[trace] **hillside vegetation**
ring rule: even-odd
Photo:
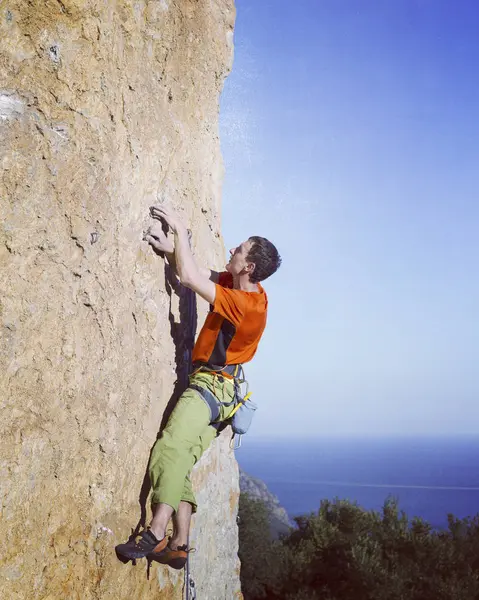
[[[278,540],[270,535],[268,507],[261,501],[242,493],[239,508],[239,533],[242,588],[245,600],[468,600],[479,599],[479,516],[461,520],[449,514],[447,530],[436,531],[426,522],[417,518],[409,520],[406,514],[398,509],[397,501],[390,498],[385,501],[382,511],[367,511],[354,503],[338,500],[322,502],[318,511],[295,519],[297,526]]]

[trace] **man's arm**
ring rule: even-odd
[[[214,271],[198,268],[194,260],[190,247],[187,229],[172,209],[161,205],[151,207],[150,211],[154,218],[163,219],[168,225],[174,234],[175,238],[174,246],[164,233],[160,224],[153,226],[158,228],[154,232],[150,227],[149,234],[145,238],[153,247],[164,252],[171,266],[176,272],[182,284],[197,293],[212,305],[216,295],[216,282],[219,275]]]
[[[194,260],[189,244],[188,234],[186,228],[179,227],[175,232],[175,257],[178,276],[182,284],[197,293],[209,303],[214,304],[216,293],[216,286],[214,282],[211,278],[214,277],[213,272],[207,269],[199,269]]]
[[[161,222],[157,221],[153,225],[149,227],[144,239],[156,250],[163,253],[167,259],[168,263],[175,273],[178,275],[175,253],[175,249],[173,243],[164,232]],[[202,276],[208,278],[214,283],[218,283],[219,273],[213,270],[207,268],[199,267],[199,270]]]
[[[219,277],[219,272],[213,270],[208,268],[202,267],[198,267],[195,262],[198,270],[202,277],[205,278],[214,283],[218,283]],[[171,267],[174,269],[175,273],[179,276],[176,260],[175,252],[169,254],[165,254]],[[181,283],[187,287],[185,283],[181,280],[181,276],[180,278]]]

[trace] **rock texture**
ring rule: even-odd
[[[293,526],[294,528],[294,523],[283,506],[281,506],[278,497],[271,492],[263,481],[248,474],[240,469],[240,491],[254,499],[259,500],[265,504],[269,512],[270,520],[271,533],[274,538],[278,537],[284,533],[288,533]]]
[[[0,485],[0,598],[11,600],[80,600],[182,598],[182,575],[154,565],[147,579],[146,561],[123,566],[112,550],[141,520],[139,498],[149,454],[173,388],[185,341],[179,324],[183,295],[166,281],[164,263],[141,241],[149,206],[158,194],[178,207],[193,230],[192,244],[198,259],[215,267],[224,262],[220,230],[220,190],[222,175],[217,120],[219,94],[232,60],[233,0],[8,0],[0,2],[0,216],[0,376],[1,386]],[[200,503],[192,540],[198,551],[190,558],[199,598],[214,600],[240,598],[236,519],[238,492],[237,466],[225,435],[212,446],[193,477]],[[200,325],[206,307],[198,306]]]

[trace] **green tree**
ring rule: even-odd
[[[459,520],[450,515],[448,530],[434,531],[426,521],[416,518],[410,521],[393,498],[387,498],[381,511],[367,511],[356,504],[344,500],[322,501],[318,512],[296,518],[297,528],[278,542],[269,541],[268,513],[262,503],[243,497],[240,501],[240,556],[242,560],[242,578],[243,592],[246,600],[272,599],[293,600],[479,600],[479,517]],[[257,562],[261,554],[265,559]]]
[[[270,530],[270,516],[267,508],[264,503],[245,494],[240,494],[238,519],[239,525],[239,556],[241,563],[241,581],[243,594],[246,600],[253,600],[267,598],[282,598],[276,594],[281,591],[279,587],[281,583],[280,572],[283,567],[285,550],[281,542],[272,540]]]

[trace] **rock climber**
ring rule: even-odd
[[[174,210],[164,205],[156,205],[150,208],[150,215],[155,220],[144,238],[154,249],[164,254],[182,284],[206,300],[210,305],[210,310],[193,350],[193,373],[188,387],[179,399],[161,435],[153,447],[148,468],[152,490],[151,503],[153,516],[149,527],[127,542],[116,547],[117,554],[128,559],[148,558],[178,569],[183,568],[187,560],[190,520],[197,507],[189,475],[193,467],[219,432],[212,424],[225,423],[234,408],[235,393],[234,376],[237,367],[253,359],[266,324],[268,300],[261,283],[280,267],[281,259],[275,246],[263,237],[251,237],[230,251],[231,256],[224,272],[219,273],[197,267],[190,249],[188,231],[182,220]],[[166,529],[171,517],[173,521],[173,535],[167,540]],[[205,399],[205,394],[216,403],[214,416],[211,405]],[[174,238],[167,237],[170,230]],[[167,234],[162,225],[167,224]]]

